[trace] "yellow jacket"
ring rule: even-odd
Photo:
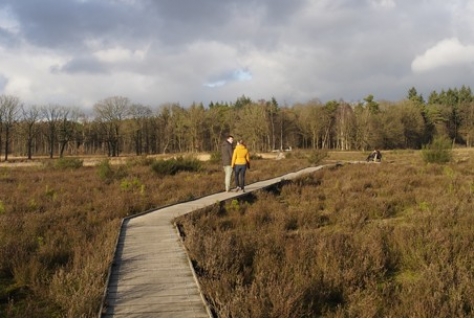
[[[244,165],[248,163],[250,163],[250,156],[248,151],[246,147],[242,144],[238,144],[235,148],[233,153],[232,162],[232,168],[236,165]]]

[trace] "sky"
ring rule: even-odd
[[[376,100],[398,101],[406,98],[409,89],[413,87],[426,99],[432,91],[466,86],[474,88],[474,0],[82,0],[0,0],[0,94],[17,96],[26,105],[60,105],[88,109],[98,102],[112,96],[128,97],[131,102],[152,107],[175,102],[186,108],[193,103],[234,102],[242,95],[256,100],[275,98],[280,105],[291,105],[317,99],[324,103],[331,100],[360,101],[372,94]]]

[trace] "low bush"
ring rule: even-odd
[[[160,176],[174,175],[180,172],[186,171],[189,172],[198,172],[201,168],[201,161],[195,158],[189,157],[183,157],[181,156],[176,158],[165,160],[156,160],[151,166],[153,171]]]
[[[221,152],[214,152],[210,154],[210,160],[208,160],[212,163],[216,164],[221,163],[222,157],[222,156]]]
[[[436,137],[430,144],[423,146],[422,154],[423,158],[426,163],[435,163],[442,164],[450,162],[452,159],[452,150],[451,141],[444,137]]]
[[[313,165],[317,165],[321,163],[324,159],[328,157],[328,153],[326,150],[322,150],[318,149],[317,150],[313,150],[313,151],[309,153],[308,159],[309,163]]]
[[[134,166],[148,166],[152,165],[155,160],[155,159],[150,157],[144,156],[138,156],[127,160],[125,164],[129,167]]]
[[[54,167],[58,169],[77,169],[83,166],[83,160],[82,160],[78,158],[58,158],[54,163]]]
[[[78,158],[73,158],[64,157],[56,159],[51,159],[43,160],[42,162],[44,167],[46,168],[50,168],[62,170],[67,169],[77,169],[83,167],[83,160],[82,160]]]
[[[290,159],[307,159],[308,157],[306,152],[298,149],[292,151],[284,152],[285,158]]]
[[[109,182],[113,177],[114,173],[111,165],[109,160],[108,159],[104,159],[96,167],[98,175],[101,180]]]
[[[253,153],[250,153],[250,160],[261,160],[263,158],[262,155]]]

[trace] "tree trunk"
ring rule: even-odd
[[[5,158],[4,156],[5,161],[8,161],[9,146],[10,134],[10,129],[9,125],[6,125],[5,132]]]

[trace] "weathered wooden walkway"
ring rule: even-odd
[[[208,206],[243,195],[247,193],[272,186],[284,180],[290,180],[300,175],[310,173],[320,169],[325,166],[317,166],[308,168],[276,178],[251,184],[246,187],[246,193],[224,192],[211,195],[191,201],[172,205],[130,217],[123,220],[121,230],[109,276],[99,317],[212,317],[212,313],[201,293],[199,285],[190,261],[176,229],[172,222],[177,217]]]

